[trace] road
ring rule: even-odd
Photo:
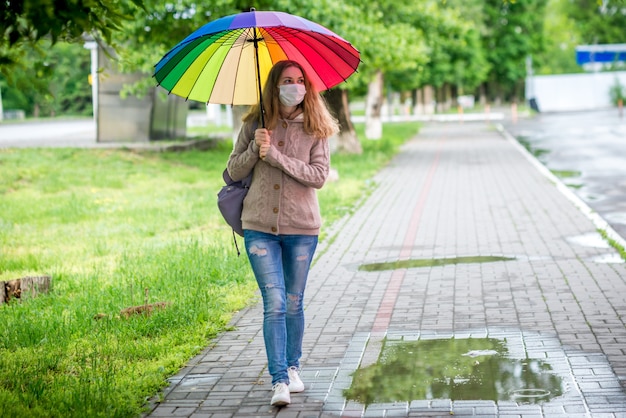
[[[619,116],[617,110],[543,114],[513,123],[509,120],[502,125],[521,142],[528,144],[538,158],[546,167],[554,172],[590,207],[598,213],[621,237],[626,238],[626,119]]]
[[[61,120],[23,123],[0,123],[0,148],[15,147],[85,147],[96,146],[95,137],[96,128],[95,123],[92,119],[80,119],[76,120]]]

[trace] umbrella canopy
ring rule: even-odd
[[[322,26],[301,17],[281,12],[261,11],[252,11],[224,17],[208,23],[191,34],[168,52],[156,65],[154,76],[159,84],[171,93],[187,99],[209,103],[240,105],[250,105],[260,102],[261,89],[273,64],[282,60],[294,60],[303,66],[313,85],[318,91],[326,90],[344,81],[355,72],[360,62],[360,54],[349,42]]]

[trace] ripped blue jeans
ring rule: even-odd
[[[299,361],[302,354],[302,346],[304,326],[303,296],[312,259],[318,243],[318,236],[296,235],[275,235],[244,229],[244,236],[246,252],[263,298],[264,315],[263,330],[269,372],[272,377],[272,385],[281,382],[289,384],[287,369],[292,366],[299,367]]]

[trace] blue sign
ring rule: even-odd
[[[611,63],[621,61],[626,63],[626,44],[605,44],[603,45],[585,45],[576,47],[576,61],[578,65],[581,65],[591,63]]]

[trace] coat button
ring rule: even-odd
[[[287,128],[288,126],[287,122],[284,122],[283,120],[282,126],[283,128]]]
[[[275,213],[275,214],[279,212],[279,211],[278,207],[274,207],[273,209],[273,213]]]
[[[282,147],[283,145],[284,147],[284,141],[280,141],[279,140],[278,145]]]
[[[277,230],[277,228],[275,227],[273,227],[271,228],[272,232],[276,232]]]
[[[276,190],[280,189],[280,185],[279,184],[275,184],[274,187],[275,191]]]

